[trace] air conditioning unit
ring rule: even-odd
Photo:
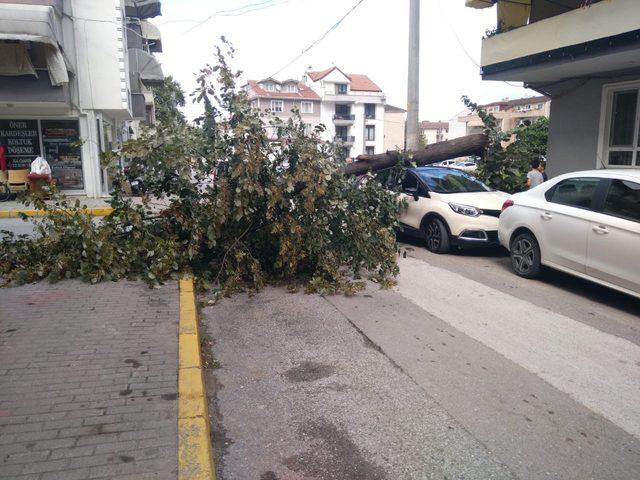
[[[496,0],[465,0],[465,6],[467,7],[479,9],[492,7],[496,2]]]

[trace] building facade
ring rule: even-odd
[[[515,99],[511,100],[507,99],[482,105],[486,112],[492,114],[497,120],[501,131],[508,132],[521,125],[528,125],[543,117],[550,117],[551,99],[545,95],[525,98]],[[484,130],[484,124],[478,115],[467,111],[458,116],[458,121],[465,123],[467,134],[480,133]]]
[[[294,111],[298,111],[307,131],[311,130],[321,123],[321,99],[312,89],[297,80],[292,79],[283,81],[268,78],[260,81],[249,80],[244,88],[254,108],[269,111],[284,123],[294,116]],[[279,135],[277,127],[269,125],[265,127],[271,140],[277,140]]]
[[[162,69],[149,51],[151,43],[160,40],[156,32],[151,32],[148,39],[143,31],[154,30],[143,26],[145,19],[160,15],[160,2],[125,0],[0,0],[0,142],[5,148],[9,169],[25,169],[39,155],[48,161],[59,189],[67,193],[77,193],[96,198],[109,194],[109,177],[100,162],[101,154],[129,137],[132,119],[151,120],[152,102],[146,86],[162,80]],[[132,45],[129,36],[133,34],[132,22],[139,25],[140,49]]]
[[[431,144],[444,141],[448,139],[449,127],[449,122],[437,121],[421,121],[419,125],[420,132],[426,144]]]
[[[313,90],[321,99],[320,121],[326,126],[325,140],[333,140],[343,145],[347,157],[354,158],[362,154],[372,154],[384,152],[385,138],[384,131],[386,98],[381,89],[370,79],[366,75],[358,74],[346,74],[337,67],[332,67],[322,71],[306,71],[303,82]]]
[[[392,150],[404,150],[406,141],[406,110],[401,108],[386,104],[385,107],[384,124],[384,142],[383,147],[385,152]]]
[[[560,3],[540,0],[522,0],[520,4],[498,1],[496,33],[483,40],[481,66],[482,78],[488,80],[523,81],[528,87],[552,98],[547,160],[549,174],[557,174],[579,170],[599,168],[640,168],[640,3],[636,0],[591,0],[564,0]],[[495,1],[466,0],[467,5],[476,8],[490,7]]]

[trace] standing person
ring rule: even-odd
[[[543,183],[544,182],[544,178],[542,174],[539,170],[540,164],[540,160],[535,159],[530,162],[531,170],[527,174],[527,189],[533,188]]]
[[[540,163],[539,170],[543,177],[543,181],[545,182],[548,181],[548,176],[546,173],[546,161],[544,160],[540,160]]]

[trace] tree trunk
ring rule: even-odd
[[[417,152],[413,155],[412,160],[417,166],[426,165],[453,158],[472,155],[482,156],[488,142],[487,136],[483,134],[475,134],[455,139],[441,142],[429,145],[423,150]],[[345,174],[361,175],[369,171],[375,171],[394,166],[401,158],[400,152],[396,151],[389,151],[385,153],[373,155],[361,155],[357,157],[357,161],[345,166],[344,171]],[[410,165],[409,160],[406,165]]]

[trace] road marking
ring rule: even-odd
[[[178,450],[179,480],[215,480],[216,476],[213,460],[207,404],[202,367],[200,356],[200,345],[197,320],[197,313],[193,281],[189,279],[179,280],[180,292],[179,350],[179,391],[178,424],[179,445]]]
[[[592,410],[602,415],[629,433],[640,439],[640,347],[626,340],[600,331],[592,327],[535,305],[452,272],[413,258],[400,259],[400,272],[397,289],[398,293],[423,309],[530,371]]]
[[[29,217],[40,217],[48,215],[51,211],[58,213],[64,212],[66,210],[62,209],[49,211],[33,209],[17,209],[13,210],[0,210],[0,218],[18,218],[22,214],[23,214]],[[95,208],[86,208],[77,210],[78,212],[94,216],[107,216],[114,212],[112,207],[97,207]],[[69,209],[68,212],[74,212],[74,209]]]

